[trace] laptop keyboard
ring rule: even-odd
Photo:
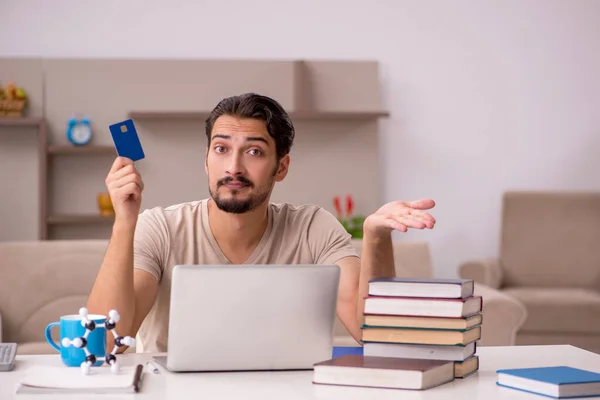
[[[14,367],[14,361],[16,356],[17,348],[18,347],[17,343],[0,343],[0,371],[11,371]]]

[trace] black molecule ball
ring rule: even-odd
[[[81,341],[79,348],[83,348],[87,346],[87,339],[83,337],[79,337],[81,338],[77,338]]]
[[[95,355],[91,354],[87,356],[86,357],[86,362],[91,363],[92,365],[96,363],[97,360]]]

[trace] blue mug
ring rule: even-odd
[[[85,337],[86,329],[81,315],[74,314],[62,316],[59,322],[53,322],[47,325],[45,332],[46,339],[53,348],[59,352],[62,360],[66,366],[79,367],[82,363],[86,361],[86,353],[83,348],[78,348],[74,346],[72,342],[77,338]],[[86,341],[86,347],[89,353],[95,356],[97,360],[94,366],[99,366],[103,364],[103,359],[106,355],[106,329],[104,325],[106,320],[106,316],[90,314],[86,317],[95,323],[95,329],[88,334]],[[59,326],[60,332],[60,346],[55,343],[51,336],[51,329],[55,326]],[[69,346],[65,346],[63,341],[67,342],[71,342]]]

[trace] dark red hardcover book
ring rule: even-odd
[[[406,389],[420,390],[434,387],[453,380],[455,376],[454,371],[454,361],[447,361],[368,356],[352,355],[347,355],[321,362],[314,365],[314,372],[313,383],[318,384]]]

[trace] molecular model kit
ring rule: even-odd
[[[87,376],[90,372],[90,367],[94,365],[98,360],[104,359],[105,362],[110,365],[111,372],[118,374],[120,367],[117,361],[116,354],[119,348],[124,346],[135,347],[135,339],[129,336],[119,336],[116,331],[115,327],[120,318],[119,313],[115,310],[110,310],[109,317],[104,324],[105,328],[113,334],[114,338],[114,346],[111,352],[102,358],[98,358],[87,349],[87,339],[90,333],[96,329],[96,323],[88,318],[88,312],[87,308],[83,307],[79,310],[79,314],[82,318],[81,324],[87,329],[84,336],[72,339],[67,338],[63,338],[61,343],[65,347],[73,346],[84,350],[86,355],[86,359],[81,365],[82,372]]]

